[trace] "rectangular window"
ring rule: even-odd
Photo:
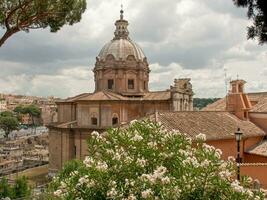
[[[144,90],[146,90],[146,81],[144,81]]]
[[[114,85],[114,80],[113,79],[109,79],[108,82],[108,89],[113,89]]]
[[[128,82],[128,89],[134,89],[134,80],[133,79],[129,79]]]
[[[93,125],[97,125],[97,118],[96,117],[92,117],[91,120],[91,124]]]

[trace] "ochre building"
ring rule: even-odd
[[[114,33],[114,38],[103,47],[96,59],[95,69],[93,69],[95,80],[95,89],[94,93],[87,93],[83,94],[57,102],[58,110],[58,122],[50,125],[49,140],[49,148],[50,156],[49,160],[51,173],[57,172],[63,166],[66,161],[77,158],[82,159],[88,154],[86,141],[93,130],[104,131],[108,128],[117,126],[128,122],[132,120],[150,115],[156,112],[175,111],[193,111],[193,95],[192,86],[189,79],[174,79],[174,85],[164,91],[157,91],[151,92],[149,89],[149,76],[150,70],[148,61],[142,49],[133,41],[129,38],[128,23],[123,17],[123,11],[121,11],[120,19],[115,22],[116,29]]]

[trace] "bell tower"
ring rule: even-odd
[[[231,88],[231,90],[227,96],[226,110],[233,113],[234,114],[239,118],[243,120],[248,120],[248,112],[252,107],[252,106],[247,94],[244,93],[244,86],[246,82],[244,80],[240,80],[238,79],[230,82]]]

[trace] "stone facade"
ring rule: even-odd
[[[86,93],[57,102],[58,114],[58,122],[50,125],[49,141],[49,154],[50,172],[53,173],[62,168],[65,162],[72,159],[82,159],[88,154],[86,141],[94,129],[100,132],[100,133],[111,127],[115,127],[135,119],[141,118],[157,112],[176,111],[193,111],[193,95],[192,86],[189,79],[175,79],[174,84],[169,90],[151,92],[148,87],[150,70],[147,59],[141,48],[129,38],[128,23],[123,17],[123,11],[121,11],[120,19],[116,21],[115,37],[103,47],[96,59],[95,67],[93,71],[95,75],[95,89],[94,93]]]

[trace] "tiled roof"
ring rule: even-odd
[[[67,99],[62,101],[58,101],[59,103],[62,102],[67,102],[86,101],[119,101],[117,100],[124,101],[141,101],[139,100],[148,101],[154,101],[169,100],[171,97],[170,91],[165,91],[149,92],[145,93],[141,96],[137,97],[132,97],[126,96],[110,91],[98,91],[100,92],[92,93],[86,93],[73,97]]]
[[[145,93],[144,98],[143,96],[143,100],[169,100],[171,98],[171,94],[170,91],[159,91],[155,92],[149,92]]]
[[[256,105],[254,106],[253,107],[251,111],[252,112],[267,112],[267,94],[266,97],[262,97]]]
[[[247,94],[251,102],[256,102],[256,103],[252,108],[250,111],[253,112],[267,112],[267,92],[262,92],[260,93],[249,93]],[[203,111],[225,111],[226,107],[226,98],[222,98],[215,102],[206,106],[206,107],[201,110]]]
[[[245,138],[247,137],[264,136],[265,132],[251,122],[249,121],[243,121],[231,114],[227,112],[222,112],[200,111],[194,111],[190,112],[168,112],[156,113],[148,117],[152,120],[160,122],[164,125],[166,129],[171,130],[178,130],[182,133],[184,133],[193,138],[200,133],[206,134],[208,140],[231,139],[235,137],[234,133],[237,129],[239,127],[243,133]]]
[[[253,147],[247,150],[246,153],[255,154],[255,155],[266,156],[267,158],[267,140],[263,140],[263,141],[257,144]]]
[[[220,99],[213,103],[208,105],[201,110],[203,111],[225,111],[226,109],[226,102],[225,98],[221,98],[223,99]]]

